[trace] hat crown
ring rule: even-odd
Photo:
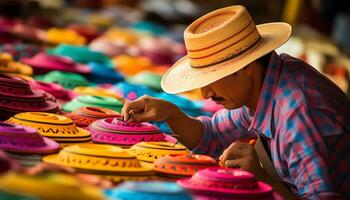
[[[238,55],[258,42],[260,35],[256,28],[255,24],[247,10],[242,6],[231,6],[211,12],[198,19],[185,29],[184,36],[186,47],[190,61],[192,67],[205,67],[213,65],[231,58]]]

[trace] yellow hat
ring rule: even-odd
[[[8,53],[0,53],[0,72],[4,73],[19,74],[27,76],[31,76],[33,73],[33,68],[28,65],[14,61],[12,55]]]
[[[118,94],[107,89],[102,88],[90,87],[78,86],[80,87],[75,87],[73,91],[78,94],[81,95],[86,95],[99,96],[103,96],[112,97],[123,101],[123,100],[122,96],[118,95]]]
[[[201,17],[195,21],[185,29],[184,34],[185,43],[188,54],[173,65],[163,77],[161,84],[164,91],[171,93],[178,93],[206,86],[239,70],[255,60],[274,50],[286,42],[289,38],[291,34],[291,25],[281,22],[262,24],[256,26],[247,10],[242,6],[237,6],[232,6],[216,10]]]
[[[142,180],[149,178],[152,174],[152,167],[146,166],[140,163],[140,161],[133,155],[128,150],[117,147],[110,145],[94,144],[82,144],[71,146],[66,147],[58,153],[60,154],[46,156],[43,158],[44,162],[69,167],[75,168],[78,172],[95,174],[110,178],[115,181],[126,180]]]
[[[153,163],[156,159],[170,154],[181,154],[190,155],[191,153],[187,148],[180,144],[176,144],[168,142],[141,142],[134,145],[130,148],[130,152],[136,155],[136,157],[140,160],[145,162],[149,162]]]
[[[25,113],[20,113],[10,118],[7,122],[20,125],[27,126],[34,128],[42,135],[46,137],[50,138],[60,143],[74,143],[87,142],[91,140],[91,133],[87,130],[76,127],[76,126],[72,120],[64,116],[54,114],[50,113],[38,112],[23,112]]]
[[[101,191],[96,188],[86,185],[80,182],[72,176],[67,175],[63,174],[53,173],[40,174],[33,176],[26,175],[20,174],[10,173],[1,177],[0,186],[0,190],[11,193],[20,194],[28,196],[37,197],[41,199],[60,200],[60,199],[71,200],[81,199],[88,200],[100,200],[104,199]]]

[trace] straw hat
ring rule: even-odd
[[[241,69],[250,63],[277,48],[286,42],[291,34],[291,27],[288,23],[279,22],[263,24],[256,26],[248,12],[243,6],[231,6],[214,11],[198,19],[188,26],[184,32],[184,38],[188,54],[173,65],[163,77],[161,83],[163,90],[169,93],[178,93],[205,86],[233,73]]]

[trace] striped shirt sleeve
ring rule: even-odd
[[[211,155],[213,157],[218,157],[231,143],[240,138],[246,138],[254,136],[252,133],[248,132],[249,122],[248,114],[248,110],[246,107],[242,107],[242,108],[231,110],[222,109],[217,112],[211,117],[202,116],[198,118],[203,124],[204,129],[203,134],[199,142],[194,149],[191,150],[195,153]]]

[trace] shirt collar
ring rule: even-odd
[[[272,52],[268,67],[267,67],[264,79],[257,106],[255,113],[251,113],[252,119],[250,126],[248,130],[251,131],[257,131],[265,135],[266,137],[271,138],[273,137],[273,132],[271,129],[272,117],[273,115],[274,99],[276,87],[279,80],[282,60],[280,56],[276,52]]]

